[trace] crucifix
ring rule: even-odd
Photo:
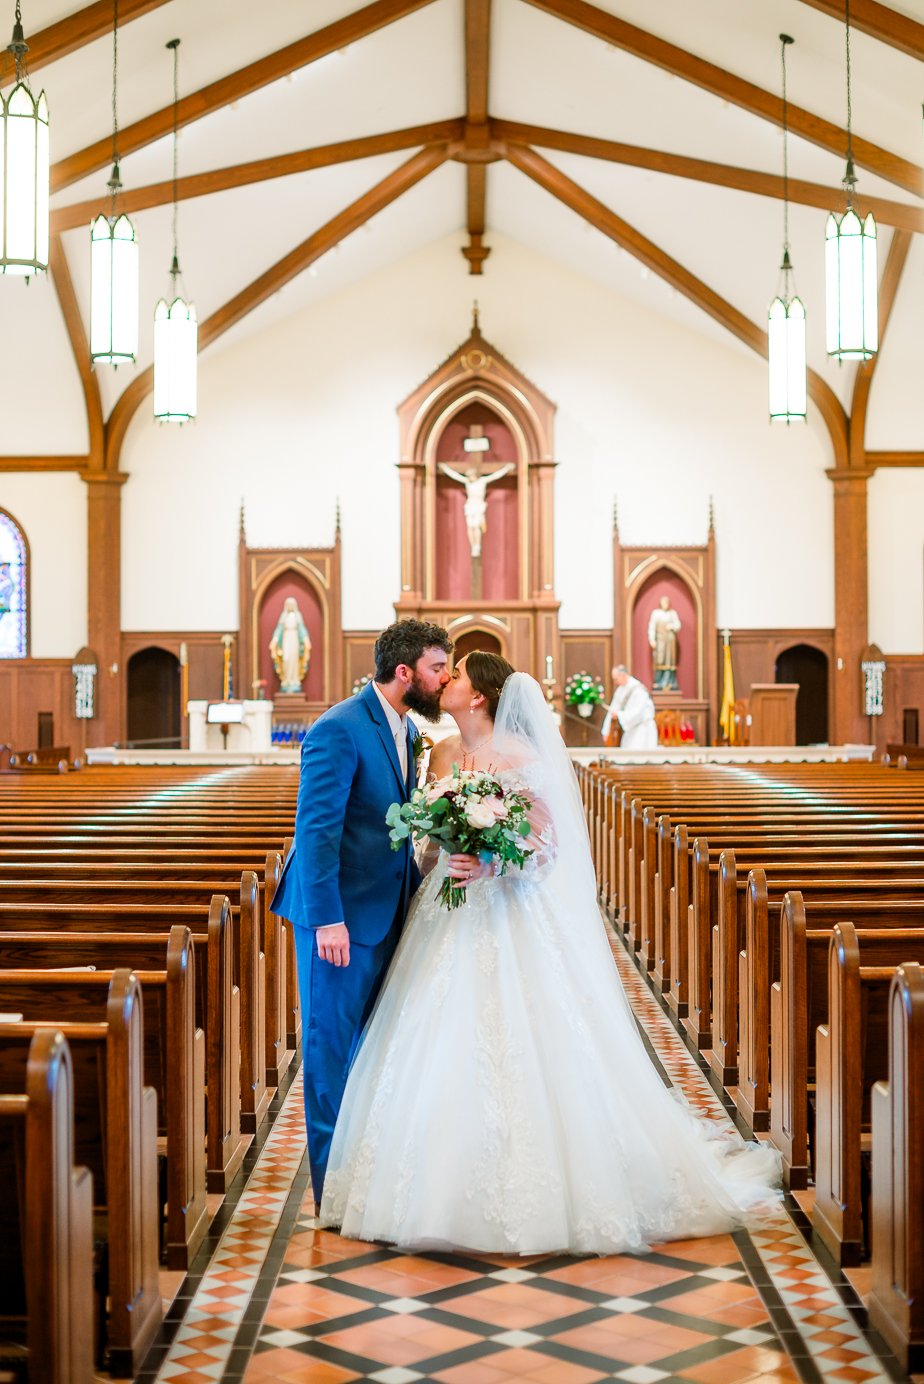
[[[487,474],[482,471],[481,457],[490,450],[490,444],[481,425],[471,425],[467,437],[463,439],[463,448],[470,463],[463,473],[443,463],[439,464],[439,471],[463,486],[465,491],[464,514],[470,548],[472,568],[472,598],[478,600],[482,595],[482,578],[481,559],[482,535],[486,532],[487,486],[511,472],[515,464],[509,463]]]

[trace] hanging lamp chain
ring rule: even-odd
[[[173,192],[172,231],[173,255],[170,272],[175,292],[177,280],[181,273],[178,260],[178,87],[178,51],[180,39],[169,40],[166,46],[173,51],[173,166],[172,170]]]
[[[14,24],[11,42],[7,46],[7,50],[14,59],[17,83],[26,80],[25,61],[25,56],[29,49],[24,37],[21,15],[21,4],[16,0]]]
[[[782,87],[783,176],[783,257],[781,269],[783,275],[784,295],[788,302],[789,294],[789,279],[792,272],[790,253],[789,226],[788,154],[788,114],[786,48],[795,41],[791,37],[783,32],[780,36],[781,46]]]
[[[114,219],[116,197],[122,186],[120,175],[118,155],[118,121],[117,98],[118,50],[118,0],[113,0],[113,55],[112,108],[113,129],[112,140],[112,152],[113,164],[111,176],[107,185],[110,191],[112,204],[111,212]]]
[[[846,70],[847,118],[847,157],[844,184],[847,194],[848,207],[852,206],[852,195],[857,180],[854,167],[852,148],[852,108],[851,75],[850,22],[850,0],[845,0],[845,36]]]

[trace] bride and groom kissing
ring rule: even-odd
[[[376,643],[374,681],[315,721],[303,743],[294,843],[271,907],[294,925],[302,1016],[303,1067],[309,1159],[320,1224],[340,1227],[345,1237],[414,1247],[506,1253],[619,1253],[668,1239],[723,1232],[773,1197],[778,1172],[773,1151],[715,1137],[665,1087],[646,1053],[620,983],[600,914],[580,795],[566,750],[538,683],[496,654],[473,651],[451,667],[452,640],[438,625],[403,619],[383,631]],[[423,877],[408,837],[393,846],[385,819],[393,802],[408,802],[416,786],[418,733],[408,711],[432,722],[448,711],[459,733],[435,744],[430,761],[430,778],[460,770],[489,770],[502,786],[529,801],[529,857],[523,868],[502,872],[485,857],[444,851]],[[440,893],[447,876],[465,888],[463,904],[447,912]]]

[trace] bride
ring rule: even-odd
[[[529,1254],[550,1251],[612,1253],[643,1250],[655,1242],[721,1233],[740,1223],[750,1209],[775,1198],[778,1169],[776,1151],[715,1134],[665,1087],[647,1055],[621,985],[600,915],[584,817],[574,772],[538,683],[493,653],[473,652],[458,662],[441,703],[459,725],[459,735],[436,745],[430,771],[439,777],[453,767],[493,770],[507,788],[518,787],[532,799],[532,857],[502,877],[474,856],[441,856],[413,900],[396,954],[351,1069],[333,1138],[319,1223],[340,1226],[345,1237],[418,1248]],[[466,886],[466,903],[450,912],[438,900],[447,872]]]

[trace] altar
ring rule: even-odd
[[[271,733],[274,704],[271,700],[230,700],[213,703],[205,700],[188,701],[187,708],[189,727],[189,751],[195,753],[223,751],[236,752],[265,753],[271,749]]]

